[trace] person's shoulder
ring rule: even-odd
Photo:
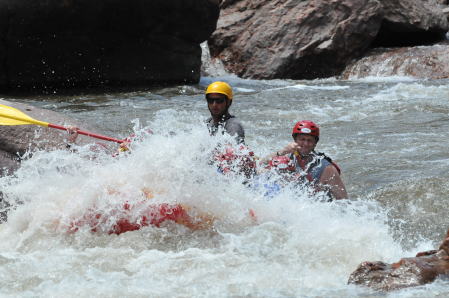
[[[341,174],[341,170],[339,166],[333,161],[328,159],[323,159],[324,163],[324,170],[329,173],[335,173],[340,175]]]
[[[230,117],[230,118],[226,120],[226,123],[234,125],[238,125],[243,127],[242,123],[241,122],[237,117],[234,116]]]
[[[234,117],[227,119],[227,121],[225,123],[225,128],[228,132],[229,134],[232,130],[232,132],[237,131],[240,133],[238,134],[244,134],[244,129],[242,124],[240,120]]]

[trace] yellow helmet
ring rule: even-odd
[[[221,94],[226,95],[228,99],[232,101],[233,97],[233,93],[232,89],[230,85],[224,82],[218,81],[216,81],[208,86],[205,92],[206,96],[209,94],[213,93],[217,93]]]

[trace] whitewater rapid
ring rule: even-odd
[[[76,148],[75,152],[64,150],[36,153],[24,162],[14,176],[0,178],[1,191],[13,206],[8,221],[0,226],[0,293],[2,297],[84,296],[107,297],[228,297],[232,296],[281,297],[344,297],[374,294],[369,290],[346,285],[348,277],[361,261],[374,260],[392,262],[420,251],[434,248],[447,228],[447,165],[449,90],[445,81],[417,81],[406,78],[370,79],[355,81],[322,80],[318,81],[253,81],[226,77],[236,89],[235,101],[231,109],[242,121],[246,130],[246,143],[257,156],[263,156],[282,147],[291,140],[291,127],[296,120],[309,119],[318,122],[323,130],[318,149],[325,152],[340,164],[351,200],[343,202],[324,203],[309,193],[288,186],[272,200],[265,197],[263,192],[244,184],[241,175],[222,176],[209,161],[213,147],[234,141],[226,136],[210,137],[203,123],[208,114],[201,90],[212,78],[204,78],[199,86],[181,86],[148,91],[71,97],[15,98],[20,101],[55,110],[96,125],[106,134],[123,138],[133,132],[142,135],[142,140],[134,143],[132,153],[113,158],[109,152],[92,152],[89,146]],[[142,189],[151,189],[154,194],[153,203],[184,203],[198,211],[213,214],[217,219],[213,228],[205,231],[194,231],[168,221],[159,228],[152,226],[119,235],[92,232],[87,226],[74,233],[66,232],[70,223],[92,209],[113,216],[113,210],[124,203],[144,200]],[[439,280],[431,285],[395,292],[395,296],[420,297],[447,294],[447,282]],[[247,215],[250,208],[257,214],[257,224]]]

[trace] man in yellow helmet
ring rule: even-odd
[[[231,106],[233,99],[233,91],[228,83],[217,81],[208,86],[205,93],[206,98],[211,117],[206,122],[211,135],[215,135],[219,128],[222,128],[224,132],[236,137],[238,143],[244,143],[245,133],[243,127],[240,121],[229,113],[229,107]]]

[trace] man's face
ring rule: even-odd
[[[207,95],[207,97],[208,107],[210,112],[213,117],[219,117],[225,114],[227,110],[228,106],[227,105],[227,99],[225,95],[217,93],[212,93]]]
[[[306,134],[299,134],[295,136],[295,141],[301,148],[299,153],[302,155],[307,155],[311,153],[314,149],[316,145],[316,139],[314,136]]]

